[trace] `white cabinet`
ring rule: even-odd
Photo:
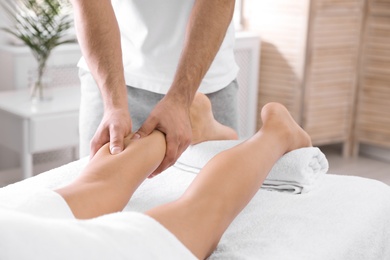
[[[37,64],[28,47],[4,45],[0,45],[0,92],[5,91],[28,89],[32,82],[34,74]],[[77,63],[81,56],[81,52],[78,44],[65,44],[54,49],[48,61],[47,68],[48,85],[49,89],[73,86],[79,86],[80,84],[78,73]],[[51,165],[58,165],[72,159],[72,149],[67,148],[49,152],[50,154],[46,152],[36,152],[34,155],[34,165],[41,169],[48,169],[42,165],[52,162]],[[18,168],[19,164],[17,154],[11,150],[6,146],[0,144],[0,168],[0,172]],[[44,151],[44,148],[38,138],[32,138],[36,142],[31,144],[34,150]],[[5,122],[0,121],[0,134],[4,133],[3,125],[5,125]],[[35,129],[36,135],[41,135],[41,130]],[[74,121],[77,127],[79,121]],[[4,140],[0,140],[0,143],[7,142]],[[13,128],[14,136],[16,134]]]
[[[55,113],[48,115],[32,118],[30,122],[30,152],[41,152],[64,147],[72,146],[76,146],[78,143],[79,134],[78,133],[78,106],[75,105],[74,110],[62,113]],[[80,100],[77,97],[76,101]],[[65,93],[66,95],[69,93]]]
[[[35,104],[30,101],[28,90],[8,91],[0,93],[0,120],[1,124],[0,133],[0,145],[8,148],[17,152],[21,155],[23,172],[23,176],[27,178],[32,176],[32,157],[33,153],[63,148],[68,147],[77,146],[79,141],[78,136],[78,116],[80,97],[80,91],[79,87],[51,88],[51,100]]]

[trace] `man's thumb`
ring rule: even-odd
[[[124,140],[117,135],[115,135],[113,134],[110,139],[110,152],[112,155],[119,154],[121,152],[122,152],[124,144],[123,145]]]
[[[122,150],[120,147],[116,146],[112,146],[111,148],[110,146],[110,151],[112,155],[118,154],[123,151]]]

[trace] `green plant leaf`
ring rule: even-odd
[[[76,41],[63,38],[67,36],[68,29],[72,27],[73,22],[68,13],[63,13],[62,9],[63,5],[61,0],[6,0],[2,1],[0,0],[0,7],[14,26],[7,28],[0,28],[2,30],[18,38],[28,46],[40,66],[44,66],[52,51],[57,46]]]

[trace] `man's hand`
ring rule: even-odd
[[[130,114],[127,109],[117,109],[115,110],[111,110],[105,111],[103,118],[91,142],[91,153],[90,158],[92,158],[101,147],[108,142],[110,142],[110,150],[111,154],[116,154],[121,152],[124,148],[124,138],[131,133],[132,125]]]
[[[152,177],[160,173],[167,168],[175,163],[178,158],[191,143],[192,132],[188,106],[178,100],[168,96],[165,96],[156,106],[139,130],[137,132],[141,138],[150,134],[155,129],[156,129],[162,132],[166,135],[166,141],[167,145],[165,157],[159,167],[149,176]]]
[[[77,36],[81,50],[89,69],[99,88],[103,99],[105,113],[101,123],[91,142],[91,159],[105,143],[110,142],[111,153],[116,153],[122,151],[124,146],[123,138],[131,133],[132,122],[128,111],[126,83],[124,77],[124,70],[122,60],[122,52],[119,27],[115,15],[114,10],[111,4],[111,0],[101,0],[97,5],[95,0],[71,0],[74,12]]]

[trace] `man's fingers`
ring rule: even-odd
[[[113,155],[117,154],[123,151],[124,143],[124,134],[120,133],[118,130],[113,127],[113,128],[110,129],[110,153]]]
[[[98,135],[95,135],[91,141],[91,143],[90,147],[91,147],[90,151],[91,151],[90,155],[90,159],[92,159],[97,152],[103,145],[109,141],[108,138],[103,138],[105,139],[98,138]],[[99,136],[100,138],[100,135]]]
[[[110,148],[110,152],[112,155],[119,154],[121,151],[122,153],[123,148],[119,147],[119,146],[115,144],[111,147]]]
[[[165,170],[172,165],[175,161],[174,159],[166,156],[162,162],[158,167],[152,174],[152,176],[158,175],[159,174],[163,171]]]
[[[96,148],[93,146],[91,146],[90,152],[91,150],[90,155],[90,159],[92,159],[97,152],[99,148],[96,147]]]
[[[178,152],[179,142],[176,138],[169,138],[169,136],[167,136],[166,139],[167,144],[165,157],[164,158],[160,165],[158,167],[152,174],[152,175],[156,175],[160,173],[169,167],[174,164],[178,156],[177,157]]]
[[[131,133],[132,124],[131,120],[130,115],[127,109],[117,109],[115,110],[110,110],[106,111],[101,122],[92,139],[90,147],[91,156],[89,157],[92,159],[101,147],[109,143],[110,154],[116,154],[121,152],[124,148],[124,138]]]
[[[148,117],[132,138],[132,139],[136,139],[138,138],[147,136],[153,132],[157,125],[157,120],[151,117]]]

